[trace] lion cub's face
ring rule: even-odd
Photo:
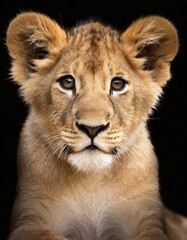
[[[64,145],[61,147],[69,154],[68,160],[79,169],[100,169],[104,167],[108,167],[112,162],[113,156],[121,152],[121,148],[125,146],[135,125],[140,117],[137,114],[136,106],[134,106],[135,94],[133,79],[137,79],[141,81],[137,75],[132,71],[120,45],[118,34],[110,30],[111,37],[105,37],[109,30],[95,23],[90,25],[86,25],[78,29],[79,34],[74,36],[74,34],[69,35],[69,39],[70,43],[60,58],[53,72],[50,86],[52,109],[46,114],[51,116],[51,121],[53,126],[58,133],[58,136]]]
[[[32,13],[25,13],[18,16],[9,27],[7,35],[7,44],[13,60],[12,74],[14,78],[20,85],[26,102],[30,104],[37,130],[41,131],[41,141],[46,142],[49,149],[49,153],[60,158],[65,156],[68,161],[79,170],[90,170],[95,171],[110,167],[115,158],[127,151],[140,128],[144,123],[160,92],[162,87],[169,78],[169,63],[174,57],[177,51],[177,34],[171,23],[161,17],[149,17],[141,19],[134,23],[122,34],[99,23],[87,23],[67,32],[62,29],[53,21],[44,15]]]

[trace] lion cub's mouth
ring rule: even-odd
[[[102,151],[102,150],[93,144],[92,144],[88,146],[84,149],[93,150],[91,151],[96,150]],[[118,151],[116,147],[114,147],[110,153],[110,154],[115,155],[117,155]]]
[[[90,145],[80,151],[89,150],[93,151],[96,150],[102,151],[102,150],[93,144]],[[68,155],[73,154],[71,153],[75,153],[72,148],[72,147],[68,145],[68,146],[65,147],[63,151],[65,153]]]
[[[106,151],[101,150],[100,148],[93,144],[91,144],[85,148],[81,150],[81,152],[87,150],[93,151],[93,152],[97,150],[98,151],[104,152]],[[69,155],[73,153],[75,153],[72,148],[68,145],[68,147],[67,145],[65,149],[64,147],[64,153],[68,154]],[[115,155],[118,153],[117,149],[115,146],[110,153],[107,152],[106,153],[110,154]]]
[[[100,150],[98,147],[93,144],[92,144],[88,146],[87,145],[86,149],[93,150]]]

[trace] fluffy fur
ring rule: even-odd
[[[66,32],[53,20],[43,14],[27,12],[18,15],[10,24],[7,33],[7,45],[12,61],[11,73],[15,82],[20,85],[20,92],[24,100],[31,108],[21,134],[18,158],[19,179],[18,186],[18,194],[15,202],[12,219],[12,225],[9,240],[62,240],[66,239],[87,240],[107,240],[112,239],[125,240],[168,240],[169,236],[174,240],[184,240],[186,235],[184,226],[178,233],[173,226],[173,221],[170,214],[165,215],[165,211],[160,200],[156,157],[149,136],[146,126],[146,120],[156,104],[164,86],[170,77],[170,63],[174,58],[178,49],[178,39],[176,30],[172,23],[163,17],[151,16],[139,19],[122,33],[96,22],[85,23]]]

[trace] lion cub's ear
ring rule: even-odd
[[[164,18],[159,16],[148,16],[150,17],[141,18],[134,22],[121,36],[121,40],[123,44],[126,51],[131,58],[135,59],[135,67],[141,68],[143,70],[148,71],[152,71],[152,76],[154,80],[158,82],[162,87],[170,77],[170,69],[169,63],[173,60],[177,53],[178,49],[178,37],[177,32],[174,26],[171,22]]]
[[[10,24],[7,31],[7,45],[9,53],[13,60],[12,74],[13,74],[15,80],[21,85],[24,83],[25,79],[29,78],[30,73],[39,71],[40,69],[45,68],[50,65],[57,55],[64,44],[66,38],[66,34],[64,30],[54,21],[48,17],[42,14],[31,12],[26,12],[18,15]]]

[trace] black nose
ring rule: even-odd
[[[77,128],[85,133],[93,140],[100,132],[104,131],[109,127],[109,123],[105,124],[107,125],[102,125],[94,126],[94,127],[82,124],[80,124],[76,122],[76,124]]]

